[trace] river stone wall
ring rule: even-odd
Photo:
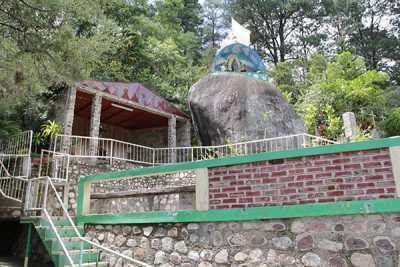
[[[91,213],[99,214],[112,212],[117,213],[152,211],[174,211],[180,209],[187,209],[182,206],[191,206],[191,198],[187,198],[184,194],[174,193],[173,194],[151,195],[147,196],[133,197],[135,196],[107,199],[95,199],[91,201]],[[183,171],[185,172],[169,173],[164,175],[122,179],[98,182],[93,182],[91,192],[94,193],[108,193],[142,189],[176,187],[195,184],[195,176],[194,171]],[[69,167],[69,190],[68,201],[70,214],[74,215],[77,207],[77,185],[79,178],[100,173],[142,168],[142,166],[122,161],[114,161],[111,166],[108,161],[99,161],[94,164],[90,161],[86,160],[71,160]],[[186,202],[182,203],[184,197]]]
[[[275,220],[217,222],[138,225],[85,225],[86,236],[94,241],[155,266],[169,267],[178,266],[182,267],[239,266],[259,267],[280,266],[328,266],[332,267],[347,266],[366,267],[370,266],[395,267],[399,265],[400,229],[400,213],[393,214],[330,216]],[[117,260],[111,256],[111,266],[123,266],[122,260]],[[110,255],[102,254],[103,259]]]

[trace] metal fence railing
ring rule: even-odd
[[[46,220],[51,230],[61,247],[61,251],[65,257],[69,265],[67,266],[97,266],[102,261],[108,264],[107,260],[111,255],[119,260],[120,264],[126,266],[130,265],[134,266],[153,267],[143,262],[130,257],[112,249],[101,245],[82,236],[68,212],[51,177],[46,176],[28,180],[27,192],[26,211],[30,216],[40,216],[42,220]],[[66,247],[65,241],[71,241],[74,237],[62,238],[69,229],[72,231],[79,244],[76,249],[78,253],[78,257],[74,256]],[[84,257],[84,255],[92,252],[97,253],[96,258],[90,257]],[[59,220],[63,221],[61,225],[54,223]]]
[[[299,134],[273,138],[214,146],[181,147],[171,148],[153,148],[130,143],[106,138],[98,138],[79,136],[58,135],[55,142],[54,153],[58,152],[68,154],[72,157],[83,158],[95,158],[109,160],[111,163],[113,159],[124,160],[141,164],[154,165],[189,162],[217,158],[260,153],[294,149],[332,144],[336,144],[337,142],[304,133],[305,134]]]
[[[31,166],[31,158],[30,156],[32,144],[32,131],[26,131],[4,139],[0,139],[0,193],[3,197],[14,200],[21,203],[25,195],[26,182],[30,174]]]

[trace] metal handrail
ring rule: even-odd
[[[71,155],[71,157],[89,158],[98,157],[112,160],[113,159],[133,161],[139,163],[155,165],[163,163],[157,162],[157,156],[162,156],[161,152],[170,151],[172,156],[180,152],[184,153],[190,151],[192,152],[191,162],[197,159],[193,155],[193,151],[211,151],[221,149],[226,149],[226,151],[231,148],[236,148],[241,147],[245,149],[245,154],[248,154],[247,149],[248,145],[260,143],[272,142],[276,140],[287,140],[294,138],[303,137],[303,146],[307,145],[306,138],[313,139],[313,141],[317,141],[332,144],[338,144],[338,142],[305,133],[290,135],[286,136],[262,139],[221,145],[211,146],[176,147],[154,148],[135,144],[109,138],[92,137],[72,135],[57,135],[55,141],[54,152],[55,152],[59,138],[72,138],[87,140],[95,140],[105,142],[109,142],[111,151],[108,156],[106,155]],[[152,152],[148,161],[142,160],[146,157],[135,159],[131,159],[122,157],[114,156],[113,147],[116,147],[116,144],[131,146],[134,148],[145,149]],[[165,161],[168,163],[172,163],[169,158]],[[250,154],[253,150],[250,146]]]
[[[65,246],[64,243],[61,238],[57,231],[56,227],[55,227],[53,222],[50,216],[45,208],[42,210],[47,218],[49,222],[51,227],[55,234],[57,239],[59,242],[62,248],[62,249],[66,256],[68,260],[72,267],[73,265],[74,267],[74,263]]]
[[[14,176],[10,175],[10,174],[7,169],[4,165],[2,161],[0,159],[0,169],[5,172],[6,176],[4,177],[0,177],[1,180],[10,179],[10,180],[12,179],[19,180],[25,182],[28,180],[25,176]],[[22,200],[8,196],[7,193],[6,195],[0,186],[0,194],[4,197],[11,200],[12,200],[23,203],[22,202]]]
[[[47,176],[43,176],[45,177],[41,177],[34,179],[37,180],[43,178],[41,179],[46,179],[54,192],[61,208],[74,231],[78,237],[82,242],[85,242],[102,250],[106,251],[126,260],[144,267],[153,267],[153,266],[129,257],[120,253],[107,248],[99,244],[93,242],[83,237],[82,236],[76,227],[73,221],[63,203],[63,202],[58,194],[54,185],[51,178]],[[45,208],[43,209],[48,216],[47,211]],[[51,221],[52,222],[50,217],[48,217],[49,221]],[[73,263],[72,266],[76,266]],[[82,250],[82,245],[81,248]]]

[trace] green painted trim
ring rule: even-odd
[[[260,207],[241,209],[233,209],[211,210],[206,211],[186,210],[171,212],[154,212],[134,213],[112,214],[102,214],[79,216],[76,219],[80,225],[84,223],[93,224],[131,224],[154,223],[202,222],[223,221],[259,220],[266,219],[277,219],[303,217],[342,215],[355,214],[364,214],[394,212],[400,212],[400,199],[382,199],[380,200],[364,200],[344,202],[338,202],[314,204],[293,205],[287,206]]]
[[[109,180],[130,177],[150,175],[188,170],[200,168],[205,168],[234,165],[268,160],[289,158],[336,153],[354,151],[359,151],[396,146],[400,146],[400,137],[395,138],[388,138],[384,139],[349,143],[314,147],[291,150],[280,151],[232,157],[208,160],[185,163],[166,165],[121,171],[107,173],[103,173],[91,176],[80,178],[79,183],[82,183],[86,181],[96,181]]]
[[[29,258],[30,252],[31,243],[32,233],[32,224],[30,224],[32,223],[28,224],[28,229],[27,240],[25,253],[25,257],[28,258]]]

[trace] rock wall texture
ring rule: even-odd
[[[210,209],[238,208],[264,206],[290,205],[299,204],[346,201],[367,199],[396,198],[396,191],[390,157],[389,148],[320,155],[259,162],[247,164],[209,168],[210,194]]]
[[[166,194],[142,196],[137,197],[133,196],[107,199],[93,199],[91,202],[91,213],[97,214],[110,212],[117,213],[153,211],[172,211],[182,209],[184,205],[191,206],[191,197],[184,203],[182,204],[183,194],[176,193]],[[92,183],[92,193],[130,192],[130,190],[143,189],[151,189],[171,187],[177,187],[195,184],[195,175],[193,171],[183,171],[185,172],[171,173],[160,176],[148,176],[144,177],[123,179]],[[69,191],[68,199],[69,213],[74,215],[77,207],[77,185],[79,178],[100,173],[141,168],[142,166],[121,161],[115,161],[110,166],[108,161],[100,162],[94,164],[89,161],[82,160],[78,161],[73,160],[69,166]]]
[[[215,73],[206,76],[200,80],[190,88],[189,95],[189,103],[194,125],[202,145],[219,145],[227,143],[228,138],[236,142],[263,139],[302,133],[306,132],[303,123],[294,110],[287,102],[279,91],[274,85],[260,81],[256,79],[239,74],[229,73]]]
[[[385,267],[397,267],[399,263],[400,229],[400,214],[381,214],[379,215],[354,215],[299,218],[295,219],[252,221],[239,221],[211,223],[189,223],[138,225],[86,225],[86,237],[105,246],[116,249],[124,254],[157,266],[169,267],[178,266],[182,267],[239,266],[259,267],[282,266],[325,266],[334,267],[345,266],[368,267],[372,266]],[[102,254],[103,259],[111,257],[111,266],[123,266],[122,260],[117,260],[108,254]]]

